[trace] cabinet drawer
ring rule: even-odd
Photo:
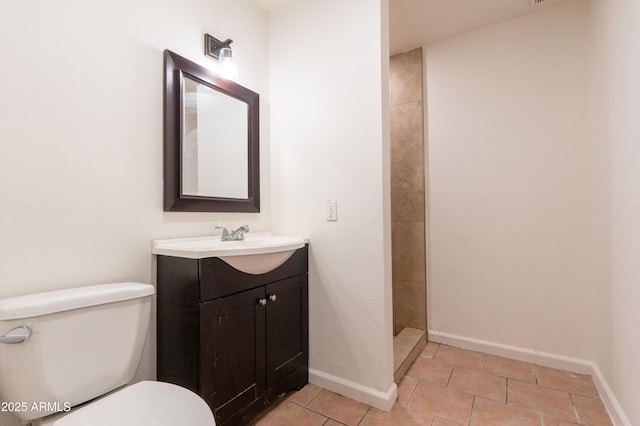
[[[283,264],[272,271],[262,274],[249,274],[237,270],[218,258],[207,258],[199,260],[200,294],[200,301],[202,302],[222,297],[298,275],[307,273],[308,269],[308,258],[307,254],[308,248],[306,246],[295,251],[291,257]]]

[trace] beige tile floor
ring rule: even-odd
[[[288,394],[280,404],[254,424],[258,426],[320,425],[379,426],[383,425],[410,426],[426,425],[435,426],[499,426],[503,425],[524,426],[532,425],[541,426],[606,426],[612,424],[591,377],[458,348],[429,342],[400,383],[398,399],[391,412],[384,412],[310,384],[300,391]]]

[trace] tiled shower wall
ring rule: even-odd
[[[391,183],[392,227],[393,289],[394,335],[398,334],[403,328],[408,327],[426,330],[426,274],[425,211],[425,176],[422,49],[418,48],[408,52],[392,56],[390,62],[391,124]]]

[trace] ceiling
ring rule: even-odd
[[[295,0],[253,0],[254,2],[266,10],[270,12],[276,10],[293,1]]]
[[[390,55],[403,52],[419,46],[424,46],[428,44],[510,19],[564,3],[570,0],[543,0],[533,6],[531,0],[389,0],[390,28]]]
[[[390,55],[396,54],[477,29],[564,3],[571,0],[389,0],[389,9]],[[257,4],[269,12],[276,10],[288,4],[298,0],[252,0]]]

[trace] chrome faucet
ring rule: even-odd
[[[244,225],[235,230],[230,231],[225,227],[217,226],[214,228],[223,230],[221,238],[221,241],[237,241],[244,240],[245,236],[244,234],[249,231],[249,225]]]

